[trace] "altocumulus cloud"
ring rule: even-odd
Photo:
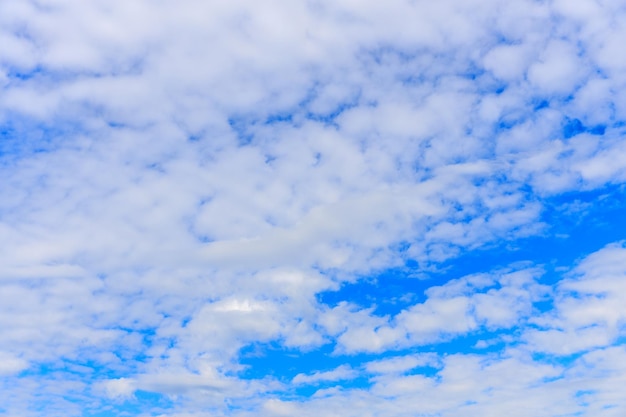
[[[0,413],[10,416],[442,416],[623,416],[626,409],[626,257],[624,212],[626,192],[626,4],[615,0],[326,1],[234,1],[8,0],[0,5]]]

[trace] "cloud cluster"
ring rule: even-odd
[[[422,279],[464,254],[511,247],[534,235],[549,239],[569,232],[545,221],[545,208],[556,197],[625,184],[626,59],[620,52],[626,37],[626,6],[614,0],[544,1],[331,1],[130,1],[25,0],[0,3],[0,310],[0,402],[7,415],[89,415],[99,410],[136,415],[442,415],[616,415],[623,406],[618,363],[624,363],[622,295],[626,252],[621,242],[604,247],[550,282],[537,264],[481,266],[424,290],[424,298],[385,315],[343,290],[387,269],[412,267]],[[326,349],[332,357],[287,374],[247,378],[241,349],[268,345],[297,355]],[[320,299],[322,292],[337,292],[343,299],[331,306]],[[474,337],[468,351],[449,347],[459,339]]]

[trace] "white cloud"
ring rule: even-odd
[[[419,355],[413,355],[401,356],[369,362],[365,364],[366,371],[378,374],[401,373],[408,371],[419,366],[430,366],[437,365],[437,357],[433,354],[423,354]]]
[[[5,375],[10,375],[18,373],[28,368],[29,365],[28,362],[21,358],[15,356],[11,354],[0,352],[0,374]]]
[[[418,366],[416,356],[398,357],[397,362],[371,361],[363,369],[379,374],[372,390],[323,391],[323,401],[298,404],[258,397],[274,382],[238,380],[239,350],[247,344],[271,342],[296,350],[334,343],[335,355],[363,352],[386,354],[448,340],[473,332],[512,329],[531,321],[536,328],[522,332],[526,348],[556,354],[623,355],[609,347],[623,332],[622,246],[612,246],[588,258],[552,292],[538,283],[539,269],[469,275],[429,289],[426,300],[384,317],[347,299],[330,308],[316,296],[374,272],[416,261],[424,272],[469,251],[549,230],[541,221],[544,199],[559,193],[623,183],[626,61],[621,53],[624,35],[624,8],[616,1],[388,1],[202,2],[94,1],[53,0],[0,3],[0,140],[0,352],[0,371],[15,383],[18,400],[5,393],[0,399],[12,415],[26,415],[32,391],[57,400],[66,392],[83,392],[95,378],[88,372],[20,377],[20,372],[77,360],[90,369],[110,368],[103,395],[130,401],[135,388],[194,399],[180,402],[191,410],[210,391],[212,407],[227,398],[246,398],[266,415],[377,414],[490,415],[508,408],[519,414],[569,413],[576,409],[567,387],[554,388],[567,406],[559,406],[539,390],[539,383],[559,373],[552,368],[515,356],[484,360],[462,354],[444,360],[439,380],[420,375],[397,375]],[[534,305],[548,294],[554,297],[554,311],[539,315]],[[577,118],[584,130],[566,138],[565,124]],[[310,371],[298,378],[308,381],[341,376]],[[536,408],[524,409],[523,394],[536,401]],[[72,408],[60,400],[49,415]],[[530,376],[514,385],[516,371]],[[345,377],[357,368],[339,368]],[[605,134],[589,131],[601,125]]]
[[[331,382],[341,380],[352,379],[357,375],[355,371],[344,365],[330,371],[320,372],[316,372],[312,374],[308,375],[304,374],[299,374],[295,376],[292,380],[292,384],[315,384],[321,382]]]
[[[512,44],[508,45],[497,46],[489,51],[484,58],[484,62],[485,68],[493,72],[495,76],[507,81],[516,81],[523,77],[529,65],[531,55],[526,46],[527,45]]]
[[[341,350],[348,352],[376,352],[413,346],[427,345],[451,339],[484,328],[492,330],[513,328],[524,324],[535,312],[534,303],[545,299],[549,294],[549,287],[539,284],[536,280],[541,276],[542,270],[534,269],[515,271],[503,271],[492,275],[473,275],[450,281],[441,286],[432,286],[426,292],[427,300],[409,307],[392,317],[373,315],[371,309],[361,309],[345,304],[341,304],[324,314],[321,321],[331,335],[341,333],[337,340]]]
[[[626,271],[626,250],[622,244],[617,243],[608,246],[584,259],[573,272],[573,276],[562,281],[558,288],[553,314],[547,317],[540,317],[535,320],[541,329],[529,331],[526,337],[534,349],[564,355],[586,351],[593,348],[609,346],[623,333],[623,327],[626,322],[626,311],[622,302],[625,295],[626,287],[623,282]]]
[[[545,94],[561,94],[568,93],[574,90],[582,78],[586,75],[582,70],[586,67],[579,62],[578,53],[569,42],[553,41],[547,45],[538,62],[534,63],[528,70],[528,77],[532,86],[539,89]]]
[[[125,378],[119,378],[106,381],[104,381],[102,385],[105,391],[107,396],[111,398],[126,398],[132,396],[132,395],[136,389],[136,381],[131,379]]]

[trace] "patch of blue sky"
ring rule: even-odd
[[[575,393],[575,397],[579,398],[594,394],[597,391],[593,390],[588,390],[582,389],[584,390],[580,390]]]
[[[291,123],[293,122],[293,118],[294,116],[292,112],[283,112],[279,113],[276,113],[268,115],[265,119],[263,123],[263,124],[268,125],[270,125],[278,123]]]
[[[67,149],[72,148],[72,142],[80,133],[85,131],[84,127],[81,122],[69,119],[60,119],[52,123],[44,123],[19,115],[7,114],[4,121],[0,122],[0,165],[7,165],[17,160],[39,154],[52,152],[61,149]]]
[[[542,98],[536,98],[532,100],[533,110],[536,111],[546,108],[550,108],[550,103],[549,101]]]
[[[241,349],[239,363],[246,368],[240,373],[240,377],[247,379],[261,379],[267,377],[275,378],[281,381],[287,382],[300,373],[306,373],[316,371],[325,371],[333,369],[344,364],[346,359],[342,356],[333,355],[334,347],[331,343],[308,351],[292,348],[287,348],[277,341],[267,343],[256,343],[248,345]],[[359,358],[362,360],[371,355],[357,355],[353,357],[356,362]]]
[[[588,126],[584,125],[582,121],[576,118],[572,119],[566,118],[563,123],[563,138],[568,139],[582,133],[588,133],[594,135],[604,135],[607,127],[606,125],[602,124],[592,126]]]
[[[450,280],[477,273],[486,273],[510,268],[520,263],[531,263],[542,267],[545,272],[540,278],[541,283],[552,284],[561,279],[565,268],[574,264],[584,256],[600,249],[609,243],[626,238],[626,218],[622,215],[626,209],[626,188],[621,185],[610,185],[602,189],[582,192],[572,192],[556,196],[545,201],[540,221],[547,225],[542,234],[489,244],[476,250],[461,251],[459,255],[441,263],[435,271],[422,272],[420,264],[408,259],[403,267],[384,270],[370,276],[364,276],[354,282],[343,284],[339,290],[322,292],[318,296],[319,301],[332,307],[343,301],[348,301],[363,307],[374,307],[377,315],[395,314],[408,306],[425,300],[424,291],[435,285],[442,285]],[[549,308],[550,300],[543,303],[543,309]]]
[[[282,399],[297,398],[309,398],[322,390],[335,388],[347,390],[362,389],[368,389],[373,385],[368,376],[359,376],[354,378],[335,380],[337,381],[319,381],[314,383],[299,385],[291,385],[288,391],[280,393],[279,397]]]
[[[49,134],[50,130],[36,124],[30,123],[23,118],[17,117],[7,117],[7,120],[0,127],[0,163],[5,164],[9,161],[22,157],[31,155],[37,153],[49,151],[56,148],[56,145]]]
[[[622,215],[626,209],[626,188],[622,185],[609,185],[601,189],[586,191],[578,191],[566,193],[547,199],[544,203],[540,221],[547,226],[542,234],[518,239],[498,242],[481,249],[462,252],[459,256],[444,262],[440,265],[442,280],[498,269],[505,268],[514,263],[530,261],[534,264],[543,266],[547,270],[542,281],[552,283],[560,278],[564,267],[573,265],[584,256],[602,248],[607,244],[626,238],[626,218]]]
[[[416,266],[388,269],[372,276],[365,276],[354,282],[344,283],[339,290],[322,292],[317,295],[318,301],[333,308],[342,302],[348,301],[365,308],[374,307],[374,313],[378,315],[395,314],[410,305],[424,301],[426,297],[424,293],[427,289],[438,282],[445,283],[443,279],[434,281],[415,277],[415,273],[421,269]]]
[[[346,365],[355,370],[359,375],[367,373],[363,367],[367,362],[398,357],[404,358],[425,353],[431,353],[440,357],[453,354],[495,354],[502,351],[505,347],[514,345],[518,342],[508,342],[506,337],[515,334],[517,328],[491,331],[483,329],[465,334],[444,336],[439,340],[421,344],[408,348],[389,349],[384,352],[360,352],[349,354],[336,353],[336,347],[334,343],[329,343],[318,348],[306,351],[292,348],[286,348],[278,342],[248,345],[241,350],[239,363],[246,369],[238,374],[243,379],[261,379],[269,377],[287,383],[300,374],[311,374],[315,372],[326,372]],[[434,376],[438,371],[437,366],[417,366],[406,371],[407,374],[418,374],[430,377]],[[341,385],[345,388],[359,387],[362,382],[357,378],[343,380]]]
[[[9,79],[14,82],[27,81],[31,80],[35,78],[44,76],[49,73],[41,66],[36,66],[31,68],[19,68],[13,67],[9,68],[6,73]]]
[[[534,352],[530,355],[534,361],[537,362],[554,365],[565,368],[569,367],[575,364],[575,362],[582,358],[585,353],[585,351],[562,355],[545,353],[541,352]]]

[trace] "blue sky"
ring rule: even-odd
[[[0,2],[0,414],[14,417],[206,417],[353,416],[366,417],[581,416],[622,417],[626,408],[626,60],[626,4],[614,0],[325,1],[219,1],[26,0]]]

